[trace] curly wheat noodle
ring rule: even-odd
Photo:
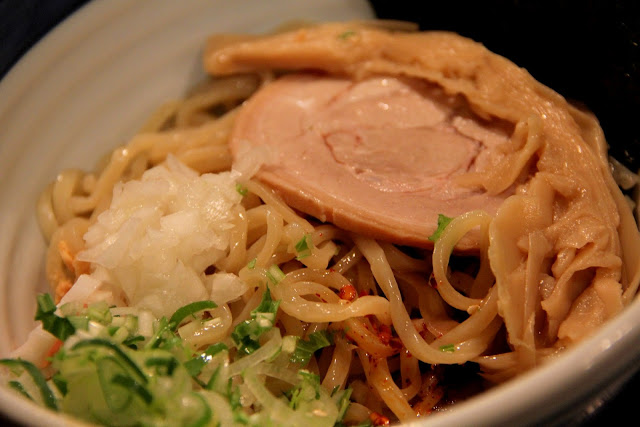
[[[419,363],[419,360],[411,355],[407,350],[405,350],[400,352],[400,361],[401,383],[405,387],[401,389],[405,399],[409,401],[415,397],[421,389],[422,381]]]
[[[476,227],[480,226],[485,236],[488,232],[488,226],[491,220],[490,216],[484,212],[478,211],[463,214],[453,219],[439,239],[437,243],[434,247],[433,256],[433,271],[437,286],[437,290],[445,301],[450,305],[460,310],[468,311],[473,307],[480,305],[480,300],[466,297],[455,290],[448,280],[446,272],[449,262],[449,258],[456,244],[467,232]],[[484,257],[483,262],[489,262]]]
[[[353,348],[346,340],[341,337],[335,338],[335,347],[332,354],[331,361],[323,380],[322,385],[328,390],[332,390],[336,387],[345,388],[347,382],[353,356]]]
[[[391,376],[386,358],[381,358],[377,359],[369,357],[363,350],[357,350],[358,355],[363,367],[368,381],[375,389],[380,397],[391,410],[398,418],[402,422],[411,420],[415,418],[415,413],[404,396],[402,390],[391,380]]]
[[[487,347],[481,348],[482,342],[487,346],[492,337],[490,333],[486,336],[482,336],[479,343],[458,343],[456,351],[452,352],[445,352],[428,344],[414,327],[402,301],[402,297],[399,291],[398,286],[392,271],[381,248],[374,240],[354,235],[354,241],[371,266],[375,278],[389,301],[393,325],[401,340],[411,354],[424,362],[434,364],[448,364],[463,363],[481,354]],[[497,333],[496,324],[492,324],[489,332]],[[470,319],[474,318],[473,314]]]

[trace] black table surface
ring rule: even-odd
[[[584,103],[596,113],[600,119],[614,154],[636,170],[640,165],[640,133],[635,133],[632,128],[640,114],[640,3],[633,0],[623,1],[593,0],[580,3],[573,1],[494,0],[489,2],[477,2],[455,0],[443,2],[427,1],[423,2],[370,0],[378,17],[418,21],[423,29],[438,29],[455,31],[482,42],[492,50],[508,57],[527,69],[538,79],[566,96]],[[51,29],[84,4],[88,0],[0,0],[0,79],[4,76],[21,56]],[[640,374],[636,374],[621,389],[590,416],[575,421],[574,425],[595,426],[636,419],[635,408],[640,391]],[[0,425],[14,425],[0,415]]]

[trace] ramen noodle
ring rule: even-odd
[[[472,41],[451,33],[411,31],[403,25],[349,22],[318,25],[264,36],[213,36],[204,53],[204,68],[214,76],[180,101],[161,107],[129,142],[106,156],[94,171],[65,170],[43,193],[38,204],[38,219],[49,245],[45,266],[60,318],[89,319],[61,344],[47,332],[38,329],[15,355],[43,367],[47,356],[62,348],[43,372],[51,384],[56,370],[68,375],[64,392],[52,385],[50,394],[66,411],[98,423],[105,414],[130,414],[169,399],[154,381],[161,359],[190,367],[175,389],[182,390],[183,406],[209,423],[259,423],[263,411],[276,423],[296,425],[317,418],[333,424],[406,422],[438,411],[544,363],[584,339],[633,300],[640,280],[640,241],[632,210],[612,175],[603,133],[593,115],[577,108],[512,63]],[[87,357],[89,346],[97,362],[91,377],[96,389],[133,389],[120,400],[105,398],[89,416],[70,400],[83,398],[72,379],[76,361]],[[441,172],[432,172],[458,155],[450,147],[469,147],[472,158]],[[429,125],[411,121],[426,98]],[[322,165],[329,145],[336,161],[335,171]],[[161,347],[166,353],[135,357],[133,349],[151,351]],[[411,163],[413,156],[435,157],[436,164]],[[170,410],[164,409],[144,420],[171,419]],[[42,301],[39,317],[53,319],[53,311]],[[363,143],[390,141],[353,155]],[[183,339],[178,351],[166,348],[175,336]],[[110,346],[128,344],[124,360]],[[376,123],[365,122],[375,100]],[[336,116],[320,117],[325,108],[336,108]],[[281,135],[265,131],[279,126],[286,128]],[[457,137],[437,146],[439,137]],[[319,85],[318,98],[313,98],[312,85]]]

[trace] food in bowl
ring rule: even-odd
[[[213,36],[205,48],[204,67],[213,77],[182,102],[162,107],[126,146],[114,150],[94,172],[64,171],[41,196],[38,211],[42,230],[49,243],[47,270],[53,297],[39,296],[37,318],[42,324],[6,364],[8,386],[44,405],[95,423],[264,424],[386,424],[429,415],[542,364],[589,335],[633,300],[639,283],[638,231],[629,205],[610,172],[603,133],[592,115],[576,108],[514,64],[474,42],[451,33],[410,31],[402,26],[350,22],[318,25],[265,36]]]

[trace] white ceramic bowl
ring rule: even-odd
[[[100,155],[127,140],[155,107],[182,94],[202,77],[199,55],[205,39],[210,33],[227,31],[264,32],[289,19],[342,20],[373,17],[369,4],[361,0],[298,1],[294,0],[176,1],[96,1],[82,8],[35,46],[0,82],[0,324],[0,357],[4,357],[23,340],[34,325],[35,293],[46,290],[43,262],[45,247],[35,221],[34,208],[39,193],[61,168],[91,168]],[[613,390],[634,371],[640,357],[640,301],[636,301],[620,316],[605,326],[598,334],[550,364],[460,405],[449,413],[428,418],[422,422],[438,426],[561,423],[582,413],[598,401],[603,392]],[[32,425],[69,425],[70,420],[39,408],[7,389],[0,388],[0,411],[20,423]]]

